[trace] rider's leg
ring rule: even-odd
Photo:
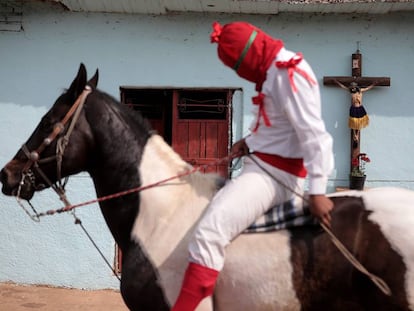
[[[249,159],[245,159],[243,171],[238,177],[228,182],[214,198],[197,227],[194,237],[189,246],[190,256],[190,263],[185,276],[181,292],[172,311],[193,311],[202,299],[212,294],[217,277],[224,264],[225,247],[238,235],[273,205],[280,204],[292,197],[292,192],[279,184],[275,180],[265,173],[254,163]],[[264,167],[278,180],[282,180],[288,188],[297,190],[302,187],[303,179],[299,178],[261,162]]]

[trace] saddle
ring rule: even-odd
[[[276,205],[272,207],[245,230],[244,233],[251,233],[268,232],[291,228],[294,227],[309,225],[318,225],[318,221],[310,212],[309,206],[304,204],[304,200],[296,196],[295,197],[279,205]]]

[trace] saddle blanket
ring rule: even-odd
[[[318,225],[317,219],[311,215],[308,205],[304,205],[303,199],[296,196],[296,197],[279,205],[271,207],[265,214],[260,217],[243,232],[246,233],[250,233],[267,232],[307,225]]]

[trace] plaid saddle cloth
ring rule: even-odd
[[[247,228],[243,233],[250,233],[267,232],[290,228],[298,226],[311,225],[317,225],[318,223],[317,219],[310,214],[309,206],[305,206],[303,200],[296,196],[296,197],[279,205],[274,206]]]

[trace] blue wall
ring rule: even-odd
[[[163,87],[161,86],[214,87],[230,86],[243,88],[242,104],[235,107],[235,115],[244,115],[243,126],[235,129],[236,138],[244,135],[251,120],[250,98],[255,95],[253,85],[242,80],[219,61],[216,55],[216,46],[208,43],[212,20],[224,23],[235,20],[245,20],[255,24],[276,37],[283,39],[288,49],[303,52],[313,67],[320,83],[323,103],[323,114],[328,130],[334,136],[336,168],[331,178],[329,192],[337,186],[346,186],[349,167],[349,131],[347,123],[350,94],[339,88],[322,86],[322,78],[326,76],[351,74],[351,54],[355,52],[358,40],[363,57],[363,76],[391,76],[392,87],[375,88],[364,95],[363,102],[371,118],[371,125],[363,130],[361,151],[368,153],[372,161],[367,167],[368,187],[391,185],[414,188],[414,163],[411,159],[414,148],[410,135],[414,132],[414,112],[412,78],[414,70],[414,13],[396,13],[389,15],[362,15],[281,14],[273,16],[241,16],[194,14],[175,14],[160,16],[71,13],[49,4],[40,3],[23,6],[23,32],[0,32],[0,167],[4,166],[29,135],[43,114],[47,111],[64,88],[68,87],[76,73],[80,62],[84,62],[91,76],[97,67],[100,71],[99,88],[118,98],[120,85]],[[39,224],[31,222],[13,199],[0,195],[0,281],[8,281],[94,289],[118,286],[117,281],[68,214],[43,219]],[[108,258],[112,260],[114,256],[114,244],[96,205],[92,205],[81,209],[77,212]],[[75,204],[95,197],[93,186],[85,173],[69,179],[68,199]],[[35,196],[34,203],[40,210],[59,208],[61,204],[54,193],[47,191]]]

